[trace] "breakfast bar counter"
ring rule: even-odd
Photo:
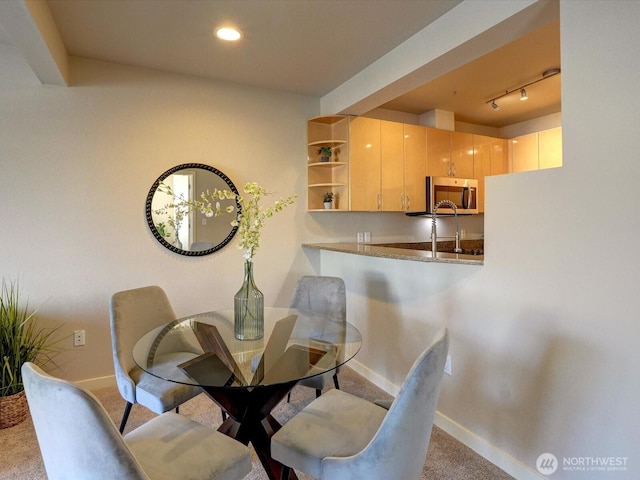
[[[435,257],[429,249],[406,248],[411,244],[390,244],[380,245],[365,243],[346,243],[330,243],[302,244],[303,248],[315,249],[331,251],[365,256],[422,262],[446,263],[472,265],[483,265],[484,261],[484,255],[462,254],[443,252],[436,252]]]

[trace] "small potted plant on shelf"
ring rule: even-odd
[[[319,148],[319,153],[321,157],[321,161],[324,162],[328,162],[332,154],[332,149],[327,146],[323,146]]]
[[[323,198],[324,204],[324,208],[327,209],[331,209],[334,196],[333,192],[326,192],[324,195],[324,200]]]

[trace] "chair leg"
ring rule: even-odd
[[[283,465],[281,472],[281,480],[289,480],[290,476],[290,471],[291,471],[290,467],[285,466]]]
[[[334,374],[333,379],[335,387],[335,388],[339,390],[339,387],[338,378],[337,374]]]
[[[224,422],[227,418],[227,415],[225,411],[221,408],[222,421]]]
[[[179,413],[179,406],[177,406],[175,410],[178,415]]]
[[[292,392],[289,392],[287,398],[287,403],[290,403],[291,393]]]
[[[123,432],[130,413],[133,404],[131,402],[127,402],[127,404],[124,411],[119,430],[122,435]]]
[[[316,398],[319,398],[321,395],[322,391],[323,390],[319,389],[314,390],[316,391]]]

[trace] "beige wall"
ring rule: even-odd
[[[445,377],[438,409],[439,423],[521,479],[539,478],[534,462],[545,451],[574,462],[586,457],[617,458],[627,462],[625,471],[557,471],[550,479],[640,479],[640,414],[640,380],[638,268],[640,253],[635,247],[640,231],[635,186],[621,187],[619,182],[635,184],[640,175],[640,138],[636,130],[640,96],[634,92],[640,80],[638,66],[640,3],[617,1],[572,2],[561,2],[563,168],[487,178],[484,267],[420,264],[323,252],[320,256],[322,274],[344,275],[348,286],[350,319],[365,333],[365,344],[357,358],[360,370],[391,390],[401,383],[404,374],[435,328],[444,325],[450,327],[453,377]]]
[[[165,288],[179,315],[231,306],[230,300],[242,281],[243,258],[236,241],[218,253],[197,259],[178,256],[161,247],[148,230],[144,215],[145,198],[154,180],[167,169],[180,163],[197,162],[212,165],[227,174],[239,189],[248,181],[256,181],[283,196],[293,193],[302,195],[297,204],[267,221],[255,268],[256,280],[269,305],[287,303],[296,277],[312,268],[299,246],[305,235],[305,183],[306,119],[317,113],[318,99],[230,85],[99,62],[71,59],[72,88],[38,85],[27,77],[19,84],[12,78],[0,79],[0,193],[4,227],[0,236],[0,276],[19,278],[32,306],[41,306],[40,316],[51,323],[64,322],[67,334],[75,329],[86,329],[86,347],[70,349],[61,359],[63,377],[76,380],[113,375],[107,301],[115,291],[155,283]]]
[[[640,43],[638,2],[561,2],[563,90],[563,168],[489,178],[485,224],[487,254],[484,267],[439,266],[304,252],[300,242],[355,238],[355,231],[372,231],[374,238],[422,237],[425,223],[394,214],[307,214],[304,210],[305,120],[319,112],[319,100],[99,63],[72,61],[73,88],[42,86],[29,79],[18,87],[0,77],[0,194],[5,228],[0,236],[0,274],[19,278],[45,321],[64,321],[66,330],[87,329],[87,347],[68,350],[61,374],[73,380],[112,374],[107,300],[117,290],[153,283],[165,286],[179,314],[227,306],[241,278],[241,253],[232,247],[200,260],[178,257],[161,248],[147,230],[143,205],[148,188],[159,174],[177,163],[197,161],[214,165],[240,185],[254,179],[283,194],[301,193],[297,205],[269,222],[256,261],[257,281],[271,305],[286,304],[296,278],[322,264],[322,273],[343,273],[348,283],[350,316],[366,334],[359,367],[388,389],[399,383],[413,357],[436,326],[448,325],[452,332],[453,377],[446,377],[439,407],[440,417],[461,437],[495,461],[516,469],[521,478],[535,478],[535,459],[544,452],[573,457],[629,457],[628,471],[609,474],[558,472],[551,479],[636,479],[640,471],[640,416],[636,412],[640,401],[637,269],[640,255],[634,246],[640,234],[635,188],[620,188],[621,179],[640,178],[639,141],[635,126],[639,108],[637,54]],[[463,2],[472,9],[499,8],[505,2]]]

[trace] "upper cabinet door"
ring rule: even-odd
[[[426,211],[426,194],[425,190],[426,186],[425,178],[427,174],[426,163],[426,128],[421,126],[406,124],[404,126],[404,174],[405,186],[404,211]]]
[[[473,164],[474,160],[473,153],[473,135],[469,133],[455,132],[451,132],[451,171],[454,177],[463,178],[474,178]]]
[[[538,137],[537,133],[530,134],[517,137],[512,140],[512,151],[513,155],[512,162],[512,171],[515,173],[529,171],[538,169]]]
[[[403,211],[404,207],[404,144],[403,140],[404,132],[404,127],[402,123],[386,121],[381,121],[380,127],[381,139],[381,211]]]
[[[451,159],[451,131],[443,130],[426,127],[427,145],[427,176],[447,177],[449,166]]]
[[[504,139],[492,138],[491,141],[491,156],[490,175],[500,175],[509,173],[508,141]]]
[[[354,117],[350,123],[350,157],[349,161],[350,169],[349,179],[350,183],[350,211],[376,211],[380,209],[381,195],[380,189],[381,183],[381,168],[380,164],[381,152],[380,144],[381,136],[380,128],[381,120],[364,117]]]
[[[539,169],[562,167],[562,128],[555,128],[548,130],[542,131],[538,133],[539,163]]]
[[[478,193],[477,197],[478,209],[480,213],[484,212],[485,184],[484,178],[490,174],[491,162],[491,144],[492,138],[487,136],[473,135],[473,150],[474,154],[473,159],[474,171],[473,178],[478,179]]]

